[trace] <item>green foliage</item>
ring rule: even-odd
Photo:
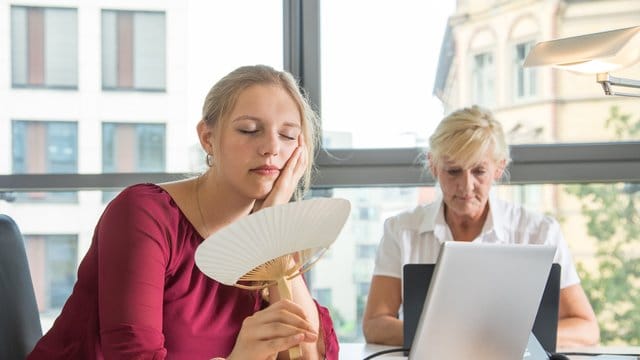
[[[601,330],[601,343],[605,345],[610,344],[619,344],[640,345],[640,211],[639,207],[640,197],[640,184],[582,184],[567,186],[566,192],[580,199],[582,203],[582,213],[587,219],[588,234],[597,240],[596,250],[597,272],[589,271],[585,264],[577,264],[584,288],[598,317]],[[605,126],[613,128],[618,139],[633,138],[640,133],[640,119],[633,121],[630,115],[621,113],[617,107],[613,107]]]

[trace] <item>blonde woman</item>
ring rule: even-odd
[[[199,359],[224,358],[228,360],[261,359],[288,358],[286,349],[300,344],[307,359],[338,359],[338,344],[328,311],[314,302],[301,276],[292,281],[293,301],[279,300],[277,289],[271,289],[265,300],[260,292],[226,286],[206,277],[195,265],[194,254],[198,245],[206,238],[228,224],[264,207],[288,202],[299,188],[308,188],[316,137],[316,117],[291,74],[259,65],[237,68],[215,84],[205,99],[202,119],[197,126],[197,135],[206,154],[207,170],[199,176],[171,183],[134,185],[121,192],[106,208],[96,228],[92,244],[80,266],[74,290],[52,328],[38,343],[28,359]]]
[[[363,330],[367,342],[394,345],[403,345],[403,325],[400,319],[402,266],[408,263],[435,263],[441,244],[446,241],[455,241],[520,244],[551,244],[557,246],[554,262],[561,264],[561,282],[557,344],[562,347],[596,344],[599,340],[599,330],[593,310],[582,288],[569,251],[558,223],[552,218],[500,200],[490,192],[493,184],[502,177],[510,160],[509,149],[500,123],[496,121],[490,112],[477,106],[457,110],[443,119],[430,138],[428,158],[429,169],[436,179],[442,195],[432,203],[387,219],[384,225],[384,232],[377,254],[374,271],[363,321]]]

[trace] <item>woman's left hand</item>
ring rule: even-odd
[[[299,145],[294,151],[277,178],[270,193],[263,200],[257,200],[253,208],[253,212],[257,211],[261,209],[275,205],[288,203],[296,189],[299,181],[304,174],[307,166],[307,157],[306,146],[303,135],[301,133],[298,138]]]

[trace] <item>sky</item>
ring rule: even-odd
[[[433,87],[442,39],[448,17],[454,11],[455,1],[450,0],[435,2],[419,0],[322,0],[321,5],[321,53],[322,95],[321,114],[324,135],[338,133],[348,140],[337,141],[335,145],[357,148],[421,146],[443,115],[440,101],[432,96]],[[190,0],[188,9],[189,45],[189,99],[190,118],[197,119],[206,92],[216,80],[239,65],[263,63],[282,68],[282,0],[256,0],[214,1]]]
[[[440,101],[432,96],[433,87],[441,44],[448,17],[454,10],[455,1],[391,0],[358,0],[336,1],[325,0],[321,2],[322,50],[322,118],[324,131],[346,131],[352,133],[352,147],[374,147],[414,146],[416,138],[425,140],[443,115]]]

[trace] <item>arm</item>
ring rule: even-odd
[[[334,333],[329,329],[320,327],[322,322],[326,325],[331,324],[326,311],[321,319],[318,307],[311,296],[302,276],[298,276],[290,282],[293,303],[299,307],[300,312],[296,321],[304,321],[298,325],[302,329],[306,329],[307,336],[286,347],[279,349],[279,358],[288,359],[288,348],[294,345],[300,345],[306,359],[320,359],[325,356],[332,356],[337,358],[337,340]],[[299,145],[288,160],[272,189],[265,199],[256,200],[253,211],[257,211],[267,207],[286,203],[290,200],[298,182],[305,172],[307,161],[305,149],[305,142],[303,136],[298,136]],[[269,292],[269,301],[271,305],[265,311],[286,301],[280,301],[280,296],[276,287],[270,287]],[[328,334],[326,339],[322,336],[317,336],[322,332]]]
[[[593,310],[580,284],[575,284],[560,290],[558,333],[557,343],[559,347],[585,346],[596,345],[599,341],[599,327]]]
[[[403,323],[398,317],[398,313],[401,303],[401,281],[397,278],[385,276],[373,276],[370,288],[366,307],[363,319],[363,330],[365,338],[368,343],[373,343],[398,346],[403,344]]]
[[[164,236],[167,230],[166,209],[158,209],[156,204],[144,204],[142,198],[128,189],[108,206],[96,229],[98,248],[98,310],[100,318],[101,346],[106,358],[117,358],[121,359],[136,358],[164,359],[166,355],[162,330],[163,322],[163,298],[166,268],[168,261],[168,243]]]

